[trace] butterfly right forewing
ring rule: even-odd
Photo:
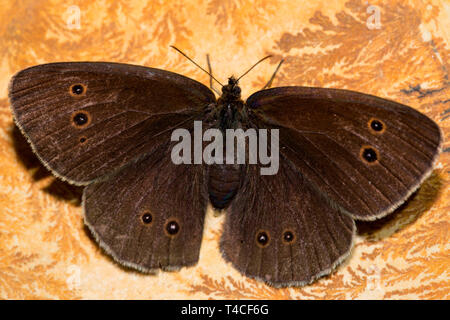
[[[294,87],[280,87],[255,93],[247,101],[253,121],[257,126],[280,129],[280,153],[291,161],[299,172],[320,192],[326,197],[328,201],[356,219],[371,220],[387,215],[404,202],[430,173],[438,157],[442,143],[442,137],[439,127],[430,119],[414,109],[392,101],[352,91],[322,88]]]

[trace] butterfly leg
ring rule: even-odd
[[[210,88],[219,95],[221,95],[221,94],[219,90],[213,87],[213,81],[212,70],[210,61],[209,54],[207,54],[206,57],[207,58],[208,70],[210,78]]]
[[[266,84],[262,89],[262,90],[270,88],[274,79],[276,74],[281,66],[281,65],[284,61],[284,59],[282,59],[275,70],[273,74],[269,80]]]

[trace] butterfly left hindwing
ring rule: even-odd
[[[166,143],[158,151],[137,162],[133,162],[117,173],[104,181],[92,184],[86,187],[83,194],[83,202],[85,222],[101,246],[121,264],[143,271],[161,268],[171,270],[197,263],[202,238],[204,219],[207,202],[207,192],[205,188],[204,170],[203,166],[173,164],[170,158],[170,144]]]

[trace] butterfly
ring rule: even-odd
[[[156,269],[173,270],[197,264],[199,257],[205,214],[208,203],[227,213],[219,246],[224,258],[243,274],[277,287],[306,285],[331,272],[350,254],[355,233],[355,220],[374,220],[388,215],[404,202],[430,174],[441,150],[442,136],[438,125],[422,113],[396,102],[348,90],[294,86],[269,88],[273,77],[266,87],[242,101],[238,78],[230,77],[217,100],[213,91],[211,70],[210,88],[194,80],[169,71],[127,64],[100,62],[66,62],[39,65],[21,71],[14,76],[9,86],[9,97],[15,122],[42,163],[57,177],[72,184],[85,186],[82,199],[85,222],[101,247],[120,264],[145,272]],[[202,121],[205,129],[279,129],[279,169],[275,175],[260,175],[260,164],[175,164],[171,160],[171,133],[179,127],[192,132],[194,121]]]

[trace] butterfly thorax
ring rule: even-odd
[[[238,190],[243,176],[243,166],[238,164],[227,164],[224,157],[224,164],[214,164],[209,167],[209,194],[211,202],[214,207],[221,209],[226,208],[231,202]],[[241,90],[235,78],[231,76],[227,85],[222,87],[222,95],[218,100],[215,109],[216,117],[214,126],[220,129],[225,137],[226,129],[242,129],[245,124],[246,118],[244,110],[245,105],[241,98]],[[224,156],[225,158],[226,141],[224,141]]]
[[[219,97],[219,101],[222,100],[230,102],[237,101],[242,101],[241,98],[241,90],[238,84],[238,82],[233,76],[229,78],[228,83],[228,84],[223,86],[222,89],[222,94],[220,98]]]
[[[222,96],[218,99],[216,107],[216,111],[218,115],[218,127],[225,133],[225,129],[236,129],[242,126],[241,125],[242,121],[245,121],[243,109],[244,109],[244,103],[241,97],[241,90],[236,79],[234,77],[230,77],[227,85],[222,87]]]

